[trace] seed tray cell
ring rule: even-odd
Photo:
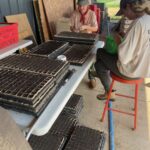
[[[89,150],[103,150],[105,141],[105,134],[102,132],[82,126],[77,126],[74,131],[70,138],[69,142],[68,142],[66,147],[65,150],[86,150],[84,149]]]
[[[60,53],[61,53],[67,48],[68,44],[69,43],[58,41],[49,41],[47,42],[46,42],[33,48],[34,49],[31,49],[30,53],[32,54],[36,54],[38,55],[51,57],[51,54],[52,56],[55,52]]]
[[[60,33],[55,35],[54,38],[55,40],[66,41],[74,43],[80,43],[84,44],[82,43],[89,44],[94,44],[98,39],[98,35],[93,33],[94,34],[82,33],[68,32],[64,31],[66,32],[62,32]]]
[[[69,137],[73,131],[77,123],[78,123],[76,119],[72,117],[66,116],[62,114],[57,118],[57,119],[50,130],[50,131],[52,134],[61,135],[67,137]]]
[[[46,135],[42,136],[38,136],[32,135],[29,140],[29,144],[30,144],[33,150],[62,150],[66,141],[66,138],[62,136],[52,135],[49,131]]]
[[[0,61],[0,67],[7,68],[11,68],[11,69],[27,71],[39,73],[43,74],[47,74],[55,77],[58,73],[59,74],[64,67],[68,67],[69,69],[69,64],[68,62],[64,62],[57,60],[51,60],[45,57],[41,57],[28,55],[23,55],[19,54],[21,55],[13,55],[5,58],[1,60]]]
[[[76,65],[80,65],[84,64],[84,63],[92,51],[93,47],[93,45],[87,45],[75,44],[67,50],[63,55],[64,55],[68,58],[67,59],[71,64]]]
[[[0,69],[0,98],[3,99],[12,100],[21,102],[29,104],[35,104],[37,100],[38,102],[39,97],[43,95],[43,93],[45,93],[49,87],[54,84],[54,80],[53,77],[47,75],[39,74],[28,72],[21,71],[17,70],[12,70],[1,68]]]

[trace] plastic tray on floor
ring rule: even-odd
[[[70,139],[65,148],[65,150],[86,150],[84,149],[89,150],[103,150],[105,141],[105,135],[104,133],[97,130],[92,129],[82,126],[77,126],[73,133],[72,134]]]
[[[30,144],[33,150],[62,150],[66,141],[66,137],[60,136],[62,135],[57,136],[59,135],[52,135],[50,132],[48,133],[47,134],[42,136],[38,136],[32,135],[29,140],[29,144]]]

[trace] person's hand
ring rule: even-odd
[[[113,36],[116,43],[118,45],[122,42],[122,38],[120,34],[116,32],[115,32],[111,35]]]
[[[80,28],[81,31],[86,30],[90,29],[89,28],[89,26],[87,25],[82,25]]]

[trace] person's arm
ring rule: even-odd
[[[70,20],[70,29],[73,33],[75,29],[74,25],[75,27],[75,12],[74,12],[71,17]]]
[[[81,26],[80,30],[83,31],[81,30],[86,30],[87,32],[92,33],[97,32],[98,28],[99,27],[95,27],[87,25],[82,25],[84,26]]]

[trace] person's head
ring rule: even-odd
[[[120,3],[120,9],[117,14],[118,15],[123,15],[132,20],[133,20],[142,15],[146,13],[149,14],[150,14],[150,1],[148,0],[121,0]]]
[[[89,0],[78,0],[77,5],[78,3],[78,10],[83,14],[86,12],[89,6],[90,5]]]

